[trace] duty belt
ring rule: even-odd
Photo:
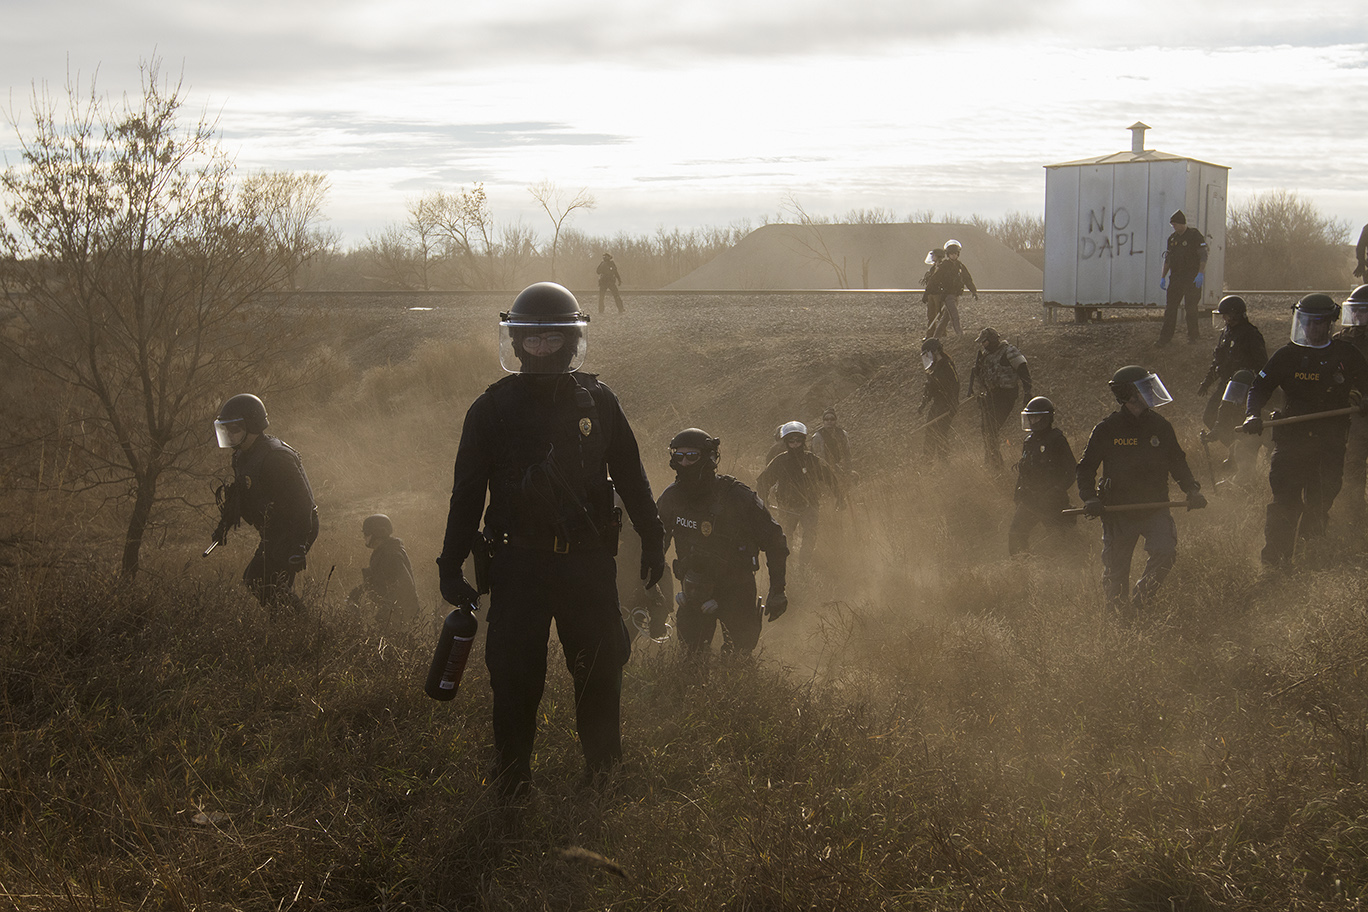
[[[572,551],[577,553],[593,550],[602,550],[602,542],[592,539],[585,541],[573,542],[554,534],[547,536],[526,536],[509,533],[493,533],[490,538],[492,546],[507,545],[532,550],[549,551],[563,555]]]

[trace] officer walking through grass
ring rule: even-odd
[[[1008,551],[1012,556],[1028,549],[1030,532],[1040,522],[1055,527],[1074,524],[1074,517],[1060,515],[1069,505],[1068,489],[1074,484],[1076,476],[1076,461],[1064,433],[1054,425],[1055,407],[1050,399],[1039,395],[1031,399],[1021,413],[1022,427],[1028,433],[1023,443],[1021,459],[1017,464],[1018,477],[1014,495],[1016,510],[1008,534]]]
[[[800,421],[790,421],[781,427],[781,439],[786,449],[773,458],[757,479],[757,487],[764,495],[774,489],[774,500],[785,535],[791,543],[799,527],[802,531],[801,561],[808,566],[815,555],[820,525],[821,501],[827,493],[834,495],[838,511],[846,507],[845,492],[839,479],[829,465],[806,449],[807,429]]]
[[[1261,434],[1264,426],[1260,411],[1277,388],[1284,390],[1286,401],[1280,417],[1285,419],[1354,407],[1365,408],[1362,392],[1368,388],[1368,361],[1351,342],[1331,337],[1331,325],[1340,314],[1340,305],[1326,294],[1309,294],[1295,304],[1290,342],[1277,350],[1258,374],[1248,396],[1245,421],[1241,427],[1246,433]],[[1281,566],[1291,559],[1297,539],[1321,537],[1326,531],[1329,511],[1342,484],[1349,420],[1347,413],[1281,424],[1273,428],[1269,480],[1273,501],[1266,507],[1264,547],[1260,556],[1265,566]]]
[[[642,543],[640,575],[648,589],[658,582],[664,570],[662,530],[635,437],[615,395],[593,375],[578,372],[585,356],[588,318],[570,291],[555,283],[537,283],[521,292],[500,322],[500,360],[509,376],[489,387],[468,410],[462,430],[443,549],[438,561],[442,596],[453,605],[472,605],[479,595],[463,576],[462,564],[473,549],[486,547],[490,598],[485,654],[493,694],[494,782],[503,794],[519,794],[528,788],[539,704],[544,690],[550,625],[554,623],[574,685],[576,726],[586,763],[586,782],[595,781],[620,761],[620,699],[623,669],[631,644],[619,612],[615,560],[621,517],[612,507],[615,489]],[[477,534],[483,509],[484,537]]]
[[[999,469],[1004,466],[1000,446],[1001,429],[1012,412],[1020,392],[1024,392],[1024,399],[1031,399],[1032,381],[1026,358],[1016,347],[1002,339],[995,329],[988,327],[982,330],[976,340],[980,346],[969,378],[968,395],[979,400],[985,466]]]
[[[1362,524],[1365,512],[1365,483],[1368,479],[1368,417],[1361,415],[1351,415],[1346,442],[1344,486],[1340,501],[1350,522],[1356,525]],[[1335,339],[1350,343],[1368,360],[1368,285],[1359,285],[1342,304],[1341,330],[1334,335]]]
[[[1107,609],[1123,620],[1135,620],[1146,607],[1174,565],[1177,551],[1176,526],[1169,510],[1161,507],[1136,510],[1117,509],[1131,505],[1168,503],[1170,475],[1187,496],[1187,509],[1200,509],[1207,505],[1170,423],[1153,410],[1172,401],[1160,378],[1147,368],[1131,365],[1119,369],[1108,384],[1120,408],[1095,426],[1077,468],[1077,483],[1086,516],[1101,517],[1103,536],[1103,588]],[[1145,569],[1127,597],[1134,548],[1143,536],[1148,557]],[[1096,478],[1100,467],[1102,474],[1100,484]]]
[[[749,655],[757,644],[763,615],[773,622],[785,612],[788,604],[785,589],[788,549],[785,534],[756,493],[731,476],[715,474],[720,460],[720,440],[695,427],[679,432],[669,443],[670,462],[677,479],[663,491],[657,505],[665,531],[666,546],[673,539],[676,556],[672,569],[681,589],[677,597],[676,628],[684,647],[691,652],[707,652],[719,621],[723,627],[723,654]],[[765,551],[769,584],[763,607],[757,604],[755,575],[760,551]]]
[[[1208,371],[1197,390],[1198,395],[1210,393],[1202,418],[1206,430],[1202,432],[1203,443],[1214,439],[1229,448],[1227,466],[1242,474],[1246,467],[1252,468],[1258,449],[1257,445],[1251,446],[1248,437],[1234,433],[1243,416],[1243,401],[1233,408],[1226,400],[1227,387],[1236,374],[1257,372],[1268,360],[1265,341],[1260,331],[1248,318],[1246,302],[1239,295],[1227,295],[1219,302],[1216,313],[1223,327],[1214,349]]]
[[[923,394],[917,413],[926,415],[924,457],[929,466],[944,462],[948,455],[951,424],[959,406],[959,378],[952,360],[945,352],[939,339],[927,338],[921,344],[921,359],[926,377]]]
[[[295,576],[306,568],[306,556],[319,532],[319,521],[312,490],[298,453],[282,440],[264,433],[269,425],[266,409],[261,399],[253,394],[238,394],[225,401],[214,423],[219,447],[232,449],[233,482],[221,490],[221,519],[210,549],[226,540],[227,532],[244,521],[260,532],[260,542],[241,578],[261,604],[274,612],[284,606],[299,614],[304,605],[294,590]]]

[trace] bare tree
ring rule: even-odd
[[[476,183],[471,189],[454,192],[439,190],[423,196],[431,211],[437,236],[443,240],[446,254],[455,259],[457,284],[476,289],[489,289],[497,285],[493,260],[497,254],[496,230],[492,213],[482,183]]]
[[[299,269],[318,255],[336,246],[339,239],[336,233],[325,230],[320,223],[326,220],[323,210],[329,188],[328,178],[324,174],[275,171],[253,174],[244,181],[240,192],[243,206],[265,227],[271,240],[288,264],[288,279],[290,290],[296,289]]]
[[[548,179],[528,187],[529,192],[545,211],[553,226],[553,235],[551,249],[551,274],[553,281],[556,276],[556,262],[562,227],[576,210],[594,210],[597,206],[597,202],[586,186],[572,193],[561,190],[556,184]]]
[[[408,199],[406,205],[408,215],[403,232],[408,241],[417,282],[421,290],[427,291],[432,289],[432,268],[442,255],[442,234],[439,224],[438,205],[432,194]]]
[[[1344,246],[1350,239],[1350,227],[1347,222],[1323,216],[1313,204],[1290,191],[1280,189],[1251,197],[1246,203],[1230,206],[1228,212],[1226,279],[1229,287],[1256,289],[1338,288],[1346,257]]]
[[[163,79],[156,59],[143,65],[141,95],[116,104],[68,80],[64,113],[46,89],[33,88],[33,128],[25,133],[12,111],[5,114],[16,133],[22,160],[0,174],[9,226],[3,233],[3,309],[8,322],[0,347],[10,363],[46,381],[46,389],[68,402],[63,414],[47,409],[51,437],[72,455],[72,471],[81,490],[104,490],[128,508],[121,564],[125,577],[138,572],[141,547],[155,508],[166,501],[161,485],[170,478],[194,471],[213,451],[205,445],[207,424],[231,379],[263,375],[289,334],[280,331],[280,288],[289,274],[291,257],[282,252],[260,210],[233,194],[233,167],[217,144],[215,125],[204,118],[182,122],[182,84]]]
[[[821,225],[827,224],[826,220],[810,214],[793,194],[789,194],[784,197],[781,207],[781,214],[797,224],[803,231],[794,239],[805,257],[824,263],[832,269],[836,277],[839,289],[849,289],[846,258],[842,257],[838,262],[827,244]]]

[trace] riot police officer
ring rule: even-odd
[[[219,447],[232,449],[233,482],[222,491],[221,520],[214,536],[215,545],[225,542],[227,532],[244,520],[260,532],[260,542],[242,577],[244,582],[262,605],[274,610],[284,605],[298,612],[304,607],[293,587],[295,576],[306,568],[306,555],[318,535],[319,521],[312,490],[298,453],[282,440],[264,433],[269,425],[265,404],[256,395],[243,393],[227,399],[214,422]]]
[[[838,477],[828,464],[806,449],[807,429],[801,422],[791,421],[781,426],[781,439],[786,448],[772,459],[757,479],[757,488],[767,495],[773,488],[775,504],[781,515],[784,534],[791,539],[800,526],[802,530],[801,557],[805,564],[813,558],[819,533],[821,501],[827,493],[835,495],[837,510],[845,510],[845,492]]]
[[[927,462],[933,465],[944,461],[948,454],[951,424],[959,406],[959,379],[953,361],[945,352],[941,340],[927,337],[921,344],[921,359],[926,376],[922,400],[918,408],[918,414],[927,414],[924,454]]]
[[[505,794],[523,793],[529,783],[538,709],[545,683],[549,629],[553,619],[574,684],[577,729],[590,781],[620,761],[620,689],[631,642],[619,612],[614,559],[621,516],[612,506],[616,489],[642,542],[641,577],[650,589],[664,571],[662,530],[636,440],[616,396],[592,374],[578,372],[585,356],[588,318],[570,291],[554,283],[535,283],[521,292],[500,322],[500,363],[511,375],[490,386],[471,406],[465,418],[455,462],[453,492],[439,568],[442,597],[454,605],[472,604],[478,594],[462,575],[462,564],[473,548],[488,545],[489,610],[485,654],[493,695],[496,786]],[[484,536],[477,535],[483,509]]]
[[[977,389],[984,446],[984,464],[990,468],[1001,468],[1003,464],[999,441],[1002,427],[1017,401],[1019,383],[1026,401],[1032,398],[1032,380],[1026,358],[1015,346],[1002,339],[995,329],[988,327],[982,330],[976,339],[980,347],[969,376],[968,395],[974,397]]]
[[[1344,477],[1345,490],[1339,499],[1351,523],[1362,523],[1365,510],[1365,482],[1368,478],[1368,417],[1352,414],[1346,442]],[[1333,338],[1351,343],[1368,360],[1368,285],[1359,285],[1342,304],[1341,323],[1343,327]]]
[[[1101,517],[1103,533],[1103,586],[1107,607],[1125,620],[1133,619],[1142,611],[1173,567],[1177,551],[1177,529],[1168,508],[1156,508],[1132,511],[1112,511],[1107,509],[1126,505],[1168,502],[1170,475],[1186,495],[1188,510],[1206,507],[1206,500],[1189,467],[1171,424],[1153,410],[1173,400],[1157,375],[1144,367],[1132,365],[1117,370],[1108,384],[1120,407],[1094,427],[1077,468],[1077,483],[1087,516]],[[1145,568],[1127,599],[1130,570],[1135,546],[1143,536],[1148,557]],[[1100,484],[1096,481],[1099,466],[1103,474]]]
[[[1208,371],[1198,388],[1198,395],[1205,395],[1210,388],[1211,394],[1203,414],[1203,422],[1215,439],[1228,443],[1233,435],[1234,424],[1228,425],[1217,420],[1222,417],[1221,405],[1226,386],[1236,372],[1243,370],[1258,371],[1268,360],[1266,345],[1261,332],[1248,320],[1246,303],[1239,295],[1226,295],[1219,303],[1216,310],[1224,325],[1214,349]]]
[[[1056,526],[1072,524],[1075,517],[1060,515],[1069,505],[1068,490],[1075,480],[1076,461],[1064,433],[1054,425],[1055,405],[1045,396],[1036,396],[1029,401],[1021,412],[1022,429],[1029,432],[1023,443],[1014,498],[1017,508],[1008,533],[1008,554],[1016,554],[1027,549],[1031,530],[1040,522]]]
[[[348,595],[348,604],[358,609],[363,602],[370,602],[376,610],[376,622],[381,629],[391,633],[411,631],[421,612],[421,606],[410,561],[402,540],[394,536],[393,523],[386,514],[372,514],[362,521],[362,534],[365,545],[372,552],[368,567],[363,568],[363,582]]]
[[[1293,417],[1360,405],[1368,379],[1368,361],[1350,341],[1331,338],[1331,323],[1339,316],[1340,306],[1326,294],[1308,294],[1295,305],[1289,343],[1278,349],[1259,372],[1249,393],[1243,430],[1256,435],[1264,430],[1260,410],[1275,390],[1281,388],[1287,397],[1281,417]],[[1296,539],[1324,535],[1328,513],[1342,483],[1349,418],[1343,415],[1280,425],[1273,428],[1273,451],[1270,461],[1269,481],[1273,499],[1266,509],[1265,544],[1261,554],[1263,564],[1277,567],[1291,558]]]
[[[785,534],[756,493],[731,476],[715,474],[720,458],[720,440],[695,427],[679,432],[669,443],[670,462],[677,479],[663,491],[657,505],[665,531],[666,546],[673,539],[676,555],[672,570],[680,585],[675,627],[685,648],[692,652],[707,651],[720,621],[723,631],[723,653],[749,654],[757,644],[761,628],[761,607],[757,605],[755,577],[759,551],[765,551],[769,582],[763,613],[772,623],[786,611],[785,578],[788,551]]]

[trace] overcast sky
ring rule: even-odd
[[[1148,147],[1230,166],[1232,202],[1278,187],[1294,191],[1357,230],[1368,218],[1368,19],[1359,0],[1153,0],[1144,4],[1071,0],[846,0],[688,0],[585,3],[581,0],[475,0],[360,2],[301,0],[210,2],[151,0],[0,0],[0,77],[12,117],[24,118],[35,82],[60,94],[71,73],[111,94],[137,90],[139,61],[158,55],[167,71],[182,73],[194,114],[206,107],[217,118],[224,144],[242,169],[320,170],[330,176],[329,216],[350,244],[403,217],[405,200],[429,190],[484,184],[499,221],[521,220],[545,236],[546,224],[525,188],[547,178],[568,191],[587,186],[599,204],[572,224],[595,235],[771,219],[789,193],[814,212],[833,215],[864,207],[998,217],[1012,210],[1043,213],[1044,165],[1130,149],[1130,123],[1149,123]],[[16,143],[11,129],[0,137],[0,151],[14,163]]]

